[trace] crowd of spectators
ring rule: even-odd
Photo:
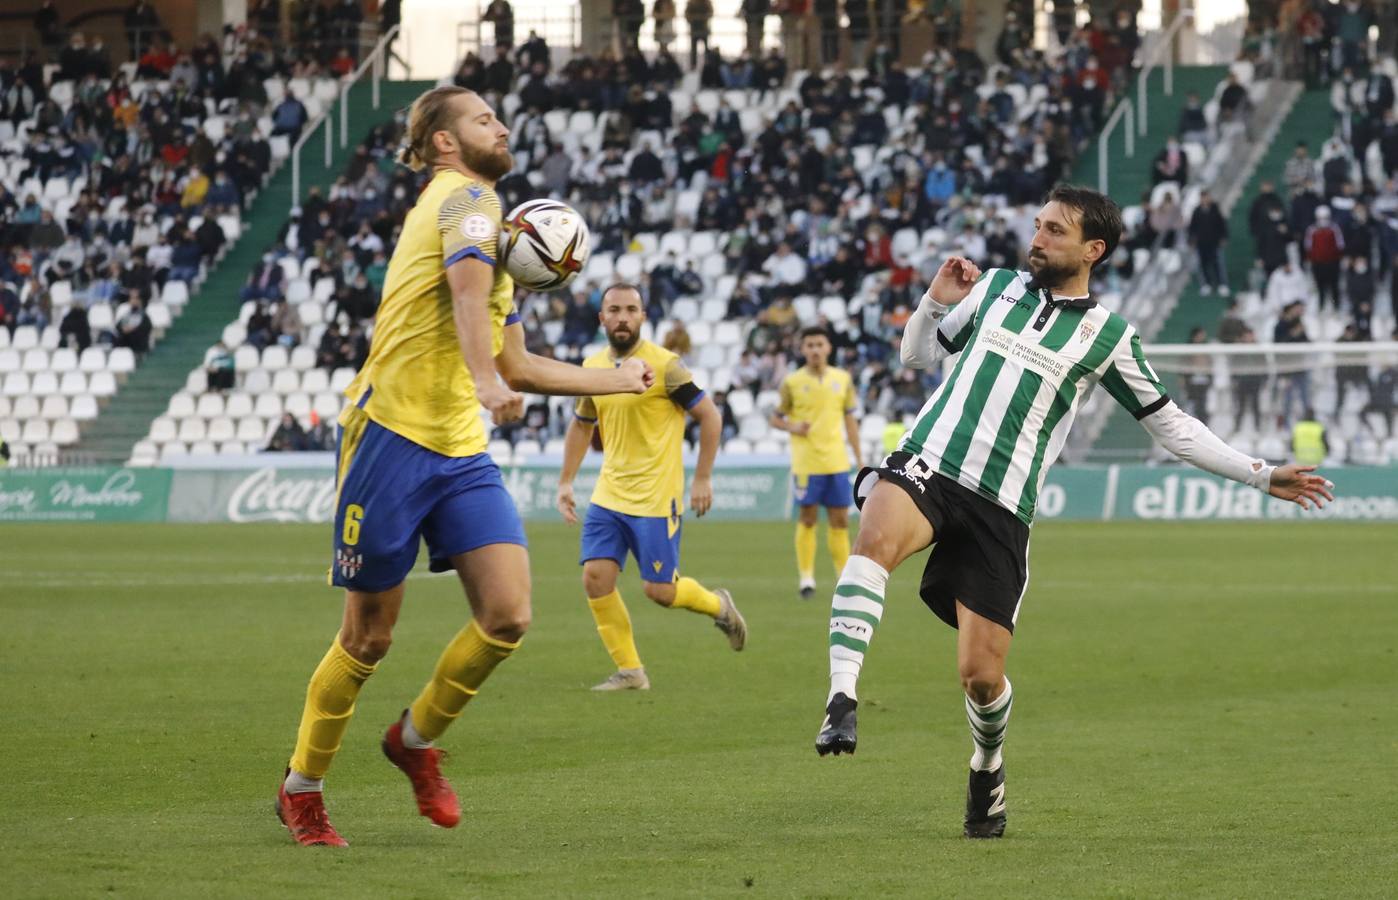
[[[706,47],[698,84],[750,91],[740,108],[725,97],[707,111],[681,87],[685,75],[666,47],[648,57],[631,45],[620,55],[577,56],[555,69],[547,44],[535,33],[517,46],[502,40],[488,63],[468,55],[453,80],[485,94],[510,124],[517,167],[497,185],[504,208],[543,193],[569,200],[592,225],[594,254],[640,253],[643,236],[685,230],[713,233],[722,268],[699,270],[699,259],[674,253],[651,255],[639,278],[653,323],[667,321],[675,301],[722,291],[728,318],[753,323],[730,388],[760,394],[775,387],[795,359],[792,340],[813,297],[852,299],[849,315],[826,318],[839,362],[855,371],[866,408],[895,416],[916,412],[936,376],[897,370],[892,363],[901,329],[930,275],[922,252],[925,233],[987,265],[1019,265],[1035,206],[1050,185],[1064,176],[1095,129],[1131,62],[1117,35],[1135,32],[1125,21],[1107,37],[1093,26],[1065,33],[1063,50],[1050,56],[1030,48],[1022,28],[1010,21],[996,62],[988,65],[970,52],[934,48],[918,69],[906,70],[886,45],[874,45],[866,70],[791,73],[779,50],[727,59]],[[317,364],[331,370],[363,363],[388,256],[423,179],[391,163],[402,126],[401,118],[373,133],[326,196],[313,191],[249,277],[241,296],[255,305],[245,324],[249,344],[291,346],[314,339]],[[598,338],[597,315],[603,279],[583,277],[563,292],[518,297],[530,349],[576,361]],[[285,294],[291,274],[300,272],[319,296],[331,297],[323,328],[303,328]],[[567,422],[542,404],[506,437],[548,439]],[[596,133],[580,137],[559,126],[558,111],[595,113]],[[695,352],[682,331],[656,333],[694,363]],[[1129,276],[1130,254],[1107,277]]]
[[[46,324],[56,315],[51,290],[61,281],[73,304],[63,315],[65,342],[85,345],[81,321],[92,302],[122,302],[118,323],[156,299],[168,280],[195,282],[228,240],[220,220],[235,219],[249,197],[263,184],[273,160],[270,139],[281,134],[293,140],[308,119],[304,105],[290,93],[275,105],[269,103],[264,82],[273,76],[315,78],[326,73],[316,49],[275,43],[244,28],[227,28],[220,39],[205,35],[185,50],[170,44],[148,4],[136,3],[127,24],[147,35],[135,62],[114,66],[106,48],[76,32],[62,36],[50,22],[51,6],[41,7],[39,24],[46,56],[31,55],[19,61],[0,60],[0,116],[16,136],[0,157],[7,177],[0,179],[0,325]],[[142,352],[149,346],[149,321],[125,335],[120,326],[95,337]],[[66,182],[67,190],[47,192],[56,178]],[[58,67],[46,78],[45,63]],[[219,128],[204,127],[217,117]]]
[[[1256,298],[1249,305],[1230,300],[1215,335],[1220,342],[1288,344],[1398,340],[1398,114],[1394,88],[1398,70],[1393,57],[1374,54],[1367,34],[1375,20],[1367,4],[1288,0],[1275,20],[1252,19],[1244,51],[1262,66],[1277,64],[1283,72],[1305,76],[1310,87],[1329,89],[1333,113],[1322,140],[1298,141],[1281,171],[1265,173],[1246,213],[1254,253],[1245,283],[1232,286]],[[1379,440],[1393,436],[1395,366],[1339,365],[1324,404],[1313,390],[1312,368],[1300,354],[1282,358],[1286,364],[1271,384],[1273,421],[1261,422],[1267,376],[1247,370],[1231,378],[1233,428],[1286,428],[1299,418],[1322,418],[1334,423],[1357,411],[1360,430]],[[1197,255],[1202,293],[1230,294],[1219,250],[1230,238],[1228,225],[1210,204],[1201,203],[1183,229]],[[1203,401],[1212,377],[1197,372],[1185,379],[1195,414],[1208,418]],[[1197,119],[1187,110],[1181,121],[1182,134]],[[1200,327],[1190,340],[1207,341],[1209,331]],[[1157,174],[1173,161],[1156,159]]]

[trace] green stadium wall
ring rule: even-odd
[[[258,522],[325,523],[333,517],[335,497],[334,472],[330,467],[268,466],[218,469],[107,468],[0,470],[0,522]],[[1323,519],[1398,521],[1398,467],[1347,467],[1327,471],[1337,483],[1337,500],[1323,511],[1309,512],[1241,485],[1194,470],[1176,467],[1109,466],[1053,468],[1040,498],[1037,520],[1276,520]],[[715,501],[708,520],[781,520],[791,518],[790,478],[782,465],[726,465],[715,469]],[[542,464],[504,467],[503,474],[523,518],[552,522],[561,519],[553,505],[558,466]],[[575,483],[579,497],[587,497],[598,473],[584,469]]]

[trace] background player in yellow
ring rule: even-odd
[[[456,571],[465,590],[473,618],[447,645],[421,694],[383,736],[382,751],[410,780],[420,812],[441,827],[452,827],[461,819],[458,799],[439,771],[439,752],[432,747],[498,664],[516,650],[530,621],[530,581],[523,526],[486,447],[482,408],[499,424],[520,418],[523,398],[516,390],[574,395],[645,391],[654,380],[648,366],[638,359],[607,370],[586,370],[526,353],[509,276],[495,263],[501,215],[493,184],[512,167],[505,127],[481,98],[469,90],[445,86],[427,92],[412,105],[402,160],[416,170],[429,166],[433,176],[408,214],[389,266],[369,357],[348,390],[340,437],[332,583],[346,588],[343,618],[338,634],[310,680],[295,748],[277,799],[276,812],[299,844],[345,846],[323,808],[322,782],[353,713],[358,692],[387,652],[404,597],[404,581],[425,539],[434,571]]]
[[[598,427],[605,460],[583,526],[580,557],[584,588],[602,640],[618,670],[593,690],[649,689],[649,680],[636,649],[630,619],[616,583],[629,551],[637,560],[646,596],[665,608],[686,608],[711,617],[736,651],[744,649],[747,626],[727,590],[710,591],[693,578],[681,577],[678,570],[684,488],[683,439],[686,411],[700,423],[700,444],[690,501],[696,516],[703,516],[712,503],[711,475],[721,430],[721,415],[675,354],[639,337],[645,314],[640,292],[631,284],[615,284],[604,292],[599,316],[611,347],[584,360],[584,368],[607,370],[634,358],[646,361],[657,374],[654,385],[642,395],[580,397],[576,415],[567,432],[557,497],[558,509],[570,524],[578,523],[572,482]]]
[[[827,364],[833,347],[826,331],[815,325],[802,330],[800,347],[806,364],[785,377],[780,386],[780,406],[769,418],[770,425],[791,434],[793,497],[799,509],[795,540],[800,596],[808,600],[815,592],[816,529],[821,505],[827,509],[827,544],[838,577],[850,553],[848,510],[853,501],[846,443],[852,452],[856,470],[861,464],[857,422],[854,415],[857,401],[850,373]]]

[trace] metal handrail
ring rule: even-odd
[[[1098,191],[1104,194],[1108,193],[1108,164],[1109,140],[1112,132],[1123,116],[1126,120],[1126,156],[1133,159],[1135,151],[1135,114],[1130,98],[1126,97],[1116,108],[1103,127],[1099,140],[1099,166]]]
[[[1193,20],[1194,14],[1193,9],[1187,8],[1181,10],[1167,29],[1162,33],[1160,38],[1146,55],[1138,81],[1138,104],[1139,110],[1138,121],[1139,133],[1142,137],[1147,133],[1148,123],[1147,81],[1152,69],[1159,65],[1159,58],[1164,51],[1164,93],[1168,96],[1173,96],[1173,70],[1174,60],[1173,53],[1165,52],[1172,48],[1179,32],[1187,21]]]
[[[377,109],[380,103],[380,82],[386,70],[383,59],[387,45],[400,31],[401,25],[396,25],[383,35],[353,74],[341,79],[340,95],[337,101],[340,111],[341,148],[348,144],[348,93],[369,68],[373,66],[372,91],[372,106]],[[334,130],[334,106],[324,110],[319,118],[308,124],[290,151],[292,174],[291,207],[296,208],[300,203],[300,169],[301,149],[320,126],[324,124],[324,160],[327,168],[333,160]]]
[[[1194,14],[1192,9],[1182,9],[1146,55],[1145,62],[1137,81],[1138,109],[1133,108],[1129,90],[1103,128],[1099,137],[1099,167],[1098,190],[1102,193],[1108,193],[1108,143],[1112,133],[1122,117],[1126,117],[1126,154],[1128,158],[1134,157],[1135,143],[1134,139],[1138,132],[1143,136],[1147,133],[1147,80],[1151,70],[1157,66],[1162,49],[1171,47],[1179,31],[1188,20],[1192,20]],[[1168,96],[1173,94],[1173,56],[1165,54],[1165,91]]]

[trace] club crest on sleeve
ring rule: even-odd
[[[465,217],[461,223],[460,230],[465,237],[477,240],[489,237],[493,230],[490,220],[484,215],[477,213]]]

